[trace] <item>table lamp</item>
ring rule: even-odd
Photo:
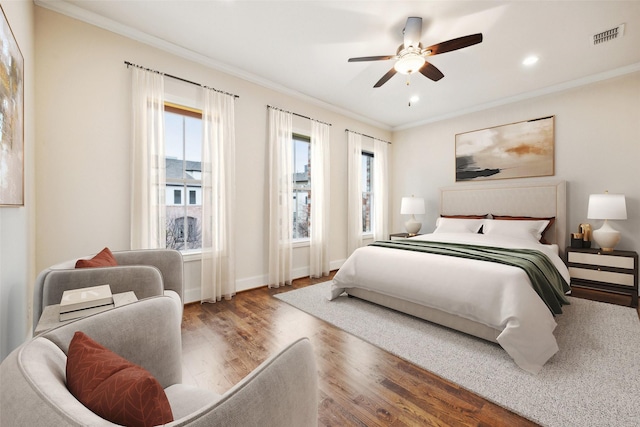
[[[600,229],[593,231],[593,240],[600,246],[602,251],[607,252],[611,252],[618,243],[621,237],[620,232],[616,230],[609,225],[608,220],[626,220],[627,216],[625,196],[621,194],[610,194],[606,192],[603,194],[593,194],[589,196],[588,212],[587,217],[590,219],[603,219],[604,223]]]
[[[405,228],[409,236],[415,236],[419,231],[421,227],[421,222],[417,221],[414,215],[418,214],[418,215],[426,213],[425,212],[424,198],[416,198],[412,196],[410,197],[403,197],[401,203],[401,214],[406,215],[412,215],[405,223]]]

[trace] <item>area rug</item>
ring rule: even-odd
[[[564,313],[556,319],[558,324],[555,333],[560,351],[547,362],[540,373],[533,375],[519,369],[504,350],[497,345],[391,310],[354,298],[342,296],[333,301],[328,301],[330,281],[276,295],[282,301],[332,324],[345,331],[476,393],[533,421],[546,426],[640,426],[640,322],[635,309],[570,297],[571,305],[562,308]]]

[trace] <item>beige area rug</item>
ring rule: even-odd
[[[354,298],[343,296],[329,302],[330,281],[315,285],[275,295],[280,299],[299,309],[328,322],[356,336],[460,385],[492,401],[540,424],[548,426],[640,426],[640,322],[634,309],[575,298],[570,299],[572,305],[563,307],[564,313],[556,319],[558,324],[555,333],[560,351],[550,359],[539,374],[533,375],[520,369],[500,346]]]

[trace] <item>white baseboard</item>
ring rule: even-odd
[[[236,280],[236,292],[245,291],[261,287],[266,286],[268,282],[268,274],[264,274]],[[199,287],[195,288],[185,289],[184,298],[184,302],[188,303],[200,301],[201,296]],[[296,279],[309,276],[309,267],[303,267],[292,270],[292,278]],[[330,269],[331,271],[339,269],[345,261],[344,259],[330,262]]]

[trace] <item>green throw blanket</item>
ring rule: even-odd
[[[554,315],[562,313],[561,305],[570,304],[564,293],[570,290],[566,281],[546,255],[539,251],[530,249],[512,249],[452,243],[433,242],[409,239],[401,239],[397,240],[385,240],[373,242],[370,246],[375,246],[451,256],[497,263],[518,267],[525,271],[531,282],[532,287],[546,304]]]

